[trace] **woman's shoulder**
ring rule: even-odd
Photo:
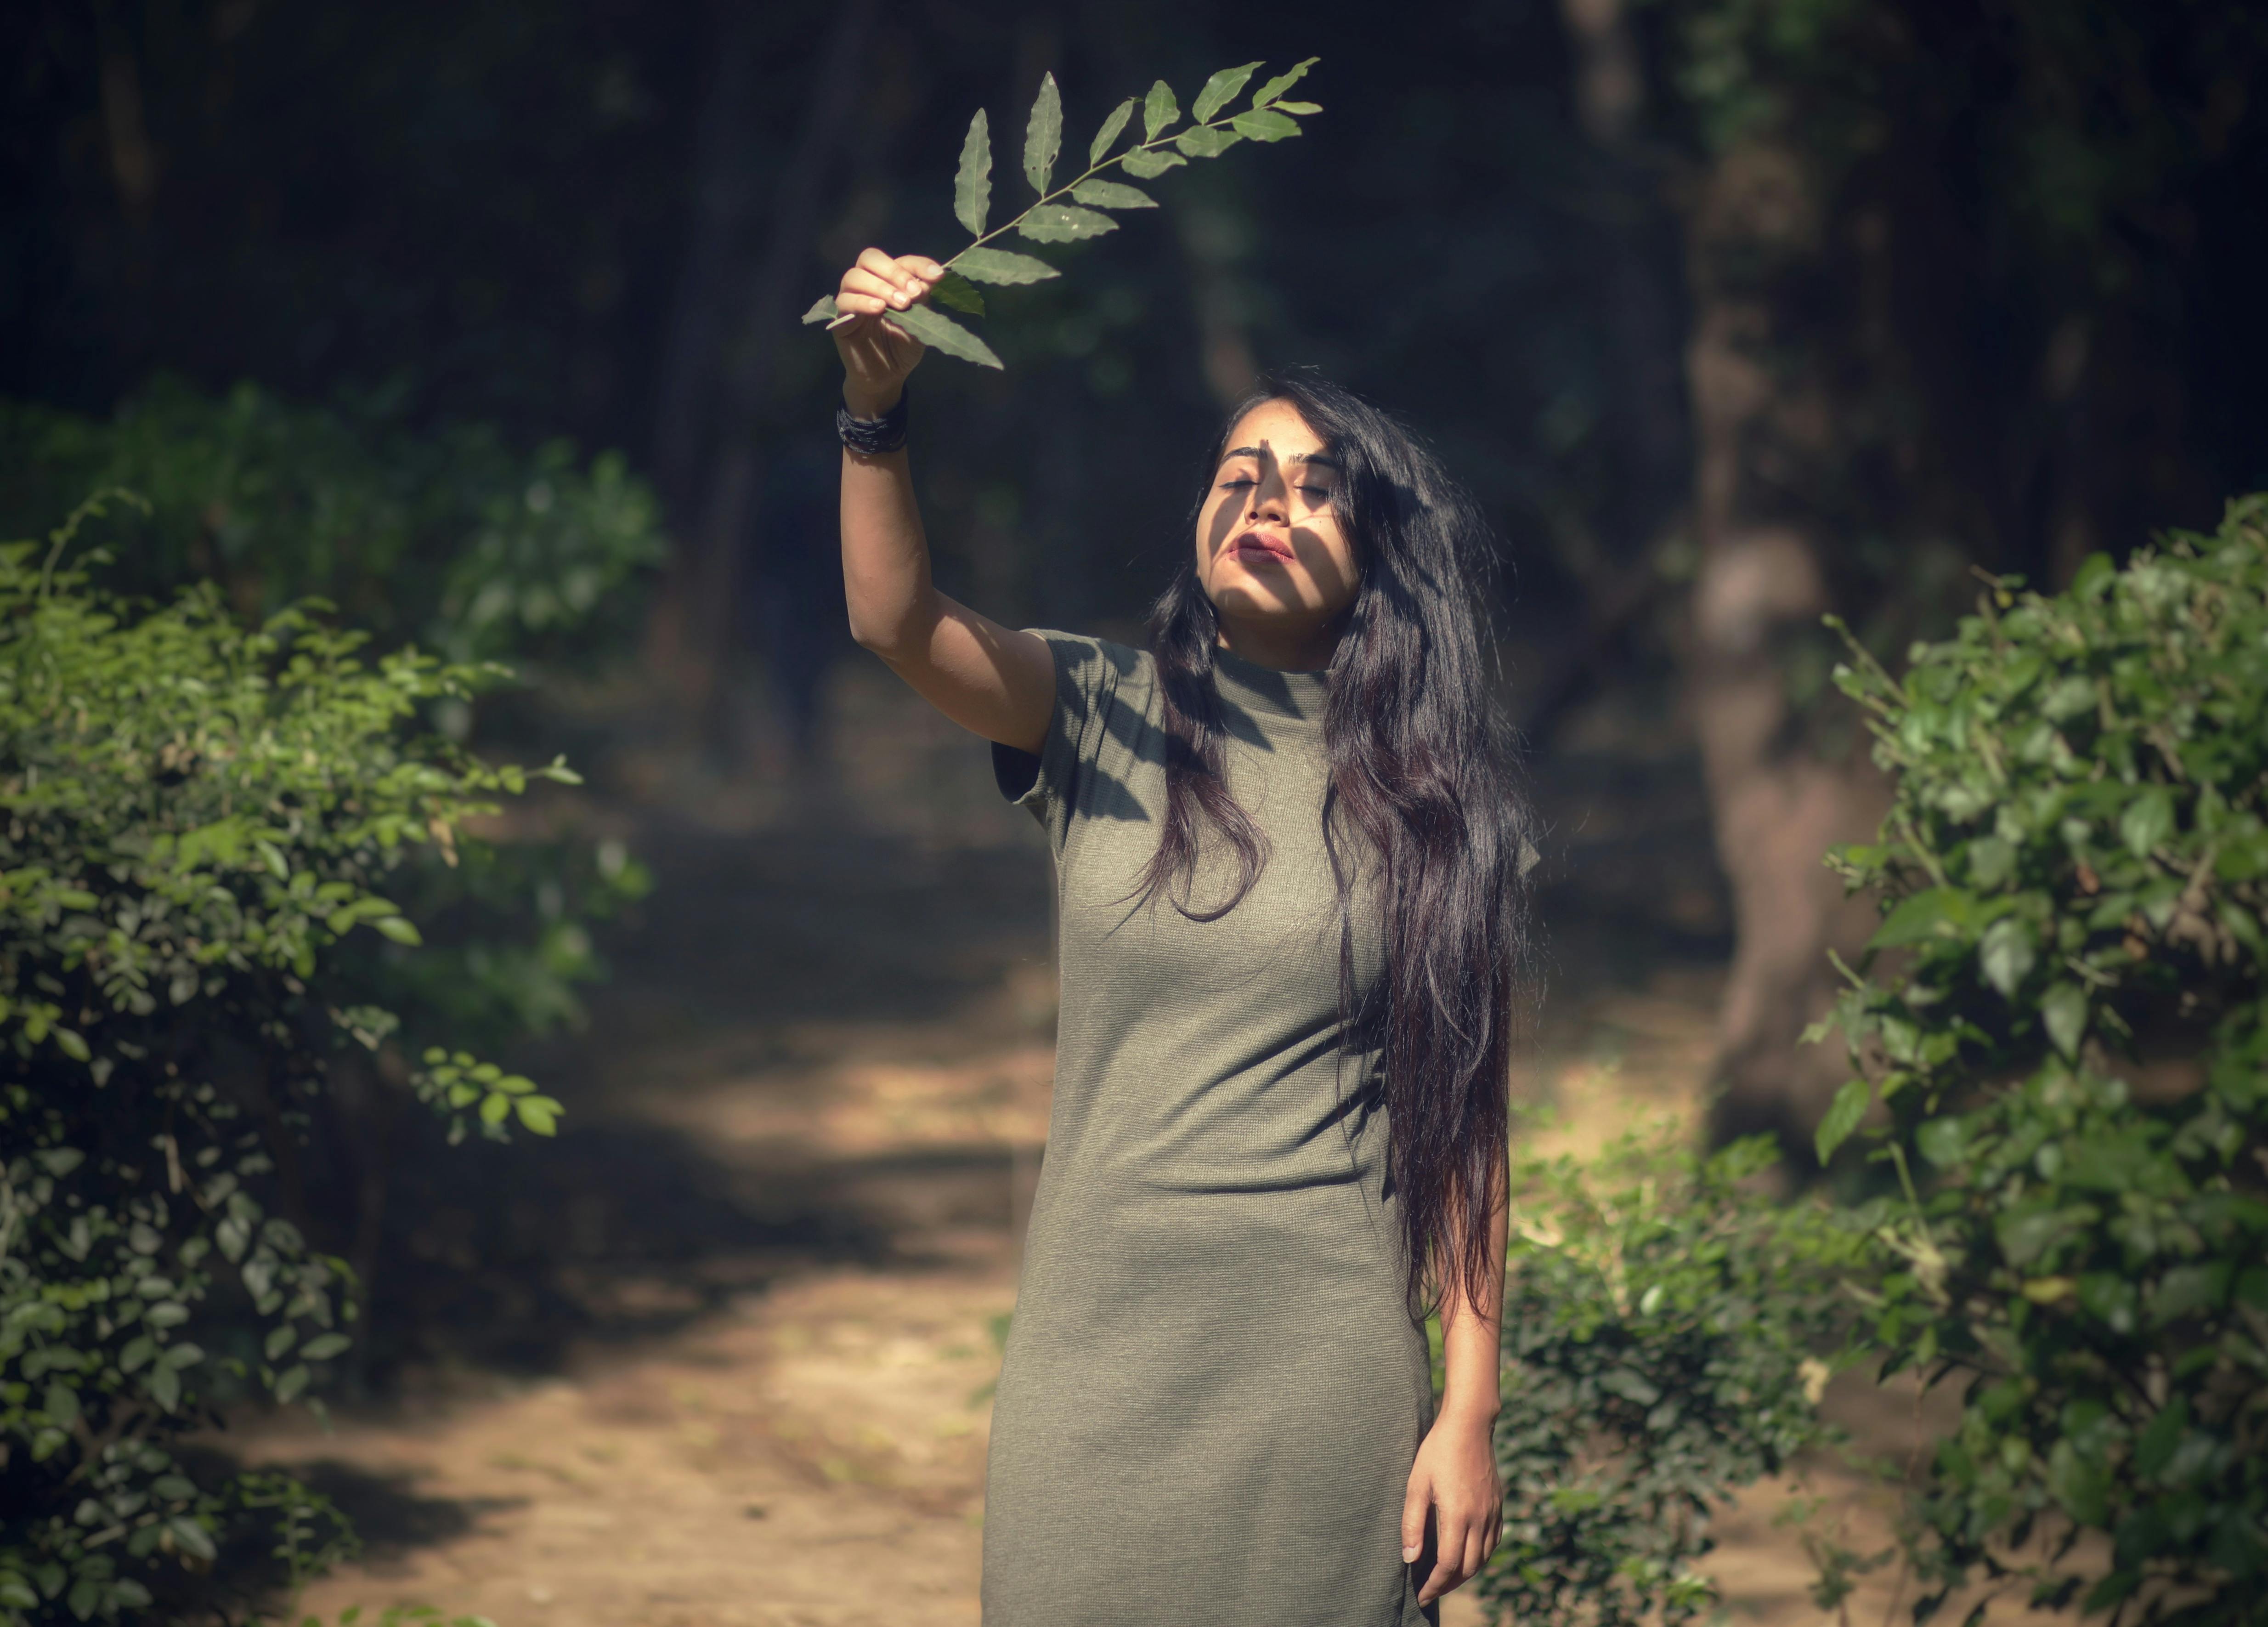
[[[1099,637],[1043,628],[1027,629],[1048,644],[1055,662],[1059,691],[1079,701],[1083,710],[1112,701],[1146,712],[1158,687],[1155,662],[1147,650]]]

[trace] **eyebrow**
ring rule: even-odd
[[[1319,452],[1312,453],[1294,453],[1282,460],[1288,463],[1303,463],[1309,466],[1339,470],[1342,467],[1336,460],[1323,453]],[[1239,456],[1249,456],[1257,460],[1273,456],[1272,449],[1263,446],[1243,446],[1230,449],[1222,454],[1222,462]]]

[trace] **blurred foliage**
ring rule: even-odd
[[[1874,1157],[1896,1169],[1899,1190],[1864,1211],[1881,1278],[1864,1292],[1887,1372],[1911,1366],[1931,1386],[1961,1380],[1963,1412],[1931,1464],[1910,1541],[1928,1609],[1971,1580],[2024,1588],[2030,1603],[2112,1611],[2113,1622],[2225,1623],[2258,1621],[2268,1549],[2268,998],[2262,978],[2268,896],[2268,496],[2235,501],[2214,534],[2173,534],[2120,570],[2097,556],[2052,598],[1996,578],[1951,640],[1916,647],[1903,679],[1862,656],[1838,681],[1871,713],[1876,758],[1896,788],[1878,844],[1842,850],[1835,861],[1851,887],[1878,889],[1888,913],[1836,1014],[1858,1069],[1818,1132],[1823,1159],[1882,1104]]]
[[[1772,406],[1744,426],[1737,465],[1749,519],[1805,532],[1852,632],[1881,656],[1944,633],[1963,608],[1969,562],[2058,584],[2097,549],[2121,556],[2160,524],[2209,525],[2225,494],[2268,482],[2268,414],[2245,360],[2268,348],[2268,320],[2256,298],[2268,248],[2257,200],[2268,180],[2268,11],[2247,0],[2019,0],[1913,7],[1889,0],[1631,0],[1653,41],[1657,81],[1669,90],[1655,128],[1679,159],[1699,330],[1739,335],[1725,351],[1756,366]],[[1833,737],[1848,716],[1821,680],[1835,652],[1806,625],[1783,630],[1774,655],[1814,730]]]
[[[362,634],[331,630],[300,607],[246,629],[207,583],[153,608],[93,586],[70,551],[94,502],[48,538],[0,547],[0,1619],[25,1622],[131,1616],[194,1585],[233,1519],[276,1504],[271,1487],[201,1484],[172,1451],[174,1441],[216,1421],[215,1397],[249,1388],[286,1403],[308,1395],[348,1349],[357,1289],[344,1262],[309,1242],[301,1149],[328,1107],[324,1083],[342,1048],[382,1052],[398,1028],[429,1041],[454,1034],[416,1005],[381,1003],[416,981],[372,972],[419,957],[416,878],[479,847],[465,828],[540,778],[571,782],[568,769],[492,767],[411,726],[421,705],[472,696],[505,674],[406,651],[365,659]],[[441,1115],[501,1138],[511,1124],[549,1135],[560,1107],[527,1080],[465,1055],[435,1050],[404,1082]]]
[[[119,509],[95,534],[113,542],[115,563],[105,580],[121,592],[158,593],[198,578],[216,581],[238,615],[262,617],[307,597],[320,597],[387,645],[416,639],[453,660],[591,657],[636,625],[644,574],[666,552],[655,497],[613,453],[584,463],[563,439],[521,456],[485,425],[412,430],[398,393],[356,398],[335,409],[293,406],[248,383],[217,399],[162,377],[102,419],[23,402],[0,404],[0,534],[28,526],[32,517],[56,513],[90,489],[126,488],[147,505]]]
[[[1553,1627],[1631,1627],[1656,1620],[1677,1627],[1717,1606],[1716,1585],[1696,1566],[1713,1547],[1712,1514],[1752,1481],[1789,1471],[1799,1454],[1837,1439],[1816,1410],[1850,1318],[1837,1284],[1859,1240],[1821,1204],[1785,1204],[1760,1189],[1776,1154],[1763,1137],[1702,1157],[1668,1126],[1624,1137],[1594,1161],[1515,1158],[1505,1322],[1504,1402],[1495,1436],[1506,1494],[1504,1541],[1476,1584],[1493,1619]]]

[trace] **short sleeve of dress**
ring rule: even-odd
[[[1055,707],[1046,738],[1037,755],[995,742],[992,750],[996,782],[1004,798],[1032,813],[1048,832],[1051,846],[1060,854],[1077,813],[1092,787],[1109,715],[1122,681],[1134,673],[1141,658],[1130,649],[1093,638],[1042,629],[1031,629],[1049,648],[1055,668]]]

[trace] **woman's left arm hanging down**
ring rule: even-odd
[[[1494,1453],[1493,1429],[1500,1406],[1501,1276],[1491,1277],[1482,1304],[1474,1305],[1456,1271],[1449,1269],[1441,1307],[1445,1377],[1440,1409],[1417,1455],[1409,1480],[1402,1523],[1403,1559],[1413,1564],[1423,1555],[1429,1517],[1433,1527],[1435,1562],[1420,1583],[1419,1602],[1429,1603],[1469,1580],[1494,1550],[1501,1534],[1503,1490]],[[1506,1217],[1505,1190],[1500,1185],[1491,1210],[1489,1259],[1500,1263],[1505,1257]]]

